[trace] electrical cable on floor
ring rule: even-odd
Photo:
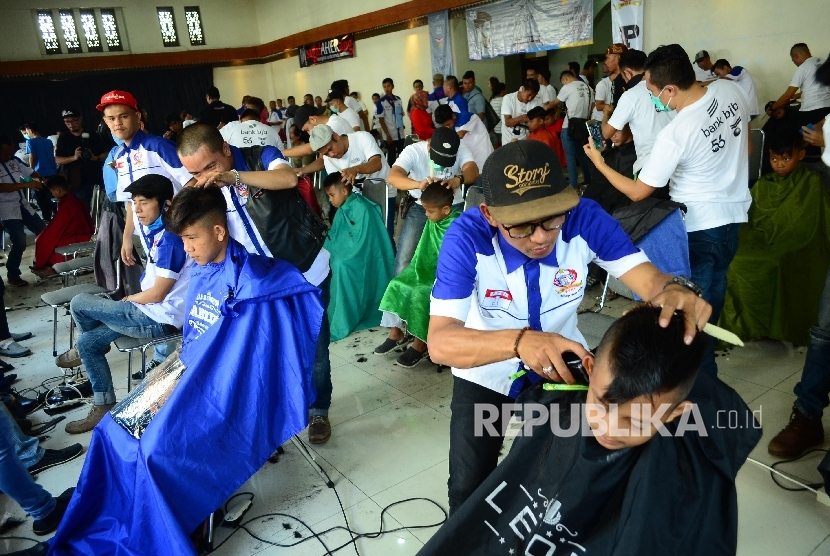
[[[806,480],[799,477],[786,474],[775,468],[781,465],[795,462],[814,452],[828,453],[826,449],[815,448],[807,451],[795,458],[775,462],[770,466],[763,463],[752,458],[747,458],[747,460],[757,465],[770,471],[770,476],[773,481],[778,487],[791,492],[810,491],[817,495],[818,489],[825,485],[822,483],[807,483]],[[780,476],[790,482],[797,484],[801,488],[793,488],[782,485],[775,477],[775,475]]]

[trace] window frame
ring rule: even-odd
[[[157,17],[162,38],[163,47],[177,47],[181,46],[178,31],[176,26],[175,13],[174,8],[170,6],[156,7]],[[169,13],[170,19],[169,23],[172,29],[172,42],[165,37],[165,32],[164,25],[162,21],[162,13]]]
[[[205,34],[199,6],[184,6],[185,16],[185,21],[191,46],[206,46],[206,41]],[[198,24],[198,29],[202,40],[194,42],[193,34],[191,30],[190,22],[188,16],[191,12],[196,15],[196,21]]]
[[[35,18],[41,46],[46,54],[49,55],[63,54],[64,53],[59,34],[58,33],[58,27],[55,25],[54,10],[50,9],[37,9]],[[48,16],[51,27],[51,31],[54,35],[54,39],[55,47],[50,47],[47,43],[47,39],[44,35],[45,31],[40,18]]]

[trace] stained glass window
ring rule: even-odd
[[[176,30],[173,9],[169,7],[159,7],[157,10],[160,27],[164,46],[167,47],[179,46],[179,42]]]
[[[63,52],[59,43],[51,11],[38,11],[37,16],[38,24],[45,49],[48,54],[59,54]]]
[[[86,9],[82,9],[80,12],[80,21],[88,52],[99,52],[103,51],[103,46],[101,42],[95,17],[94,10]]]
[[[101,9],[101,21],[107,46],[109,51],[119,51],[123,50],[123,47],[117,23],[115,11],[114,9]]]
[[[69,53],[81,53],[82,51],[79,37],[77,33],[75,19],[72,10],[60,10],[59,13],[60,23],[63,35],[64,42]]]
[[[185,14],[189,37],[191,45],[196,46],[204,45],[206,44],[203,31],[199,7],[193,6],[189,7],[185,7]]]

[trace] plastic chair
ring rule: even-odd
[[[93,190],[93,194],[91,204],[91,216],[94,223],[94,231],[90,241],[71,244],[66,246],[56,248],[55,252],[61,255],[68,259],[69,256],[77,257],[78,253],[90,253],[94,251],[96,242],[97,235],[103,210],[104,202],[106,198],[106,191],[102,186],[96,185]]]
[[[387,227],[388,221],[390,216],[388,208],[387,191],[387,185],[385,181],[381,179],[365,179],[362,185],[362,193],[364,197],[376,203],[380,206],[384,227]]]
[[[116,349],[120,352],[128,354],[127,383],[127,391],[131,391],[131,383],[132,373],[131,369],[133,352],[140,351],[142,364],[141,371],[142,381],[145,377],[146,361],[146,353],[148,349],[157,345],[177,341],[182,339],[182,332],[149,339],[147,338],[137,338],[126,336],[119,337],[114,342]]]
[[[466,194],[464,205],[464,210],[466,211],[472,208],[478,208],[480,204],[484,203],[484,196],[482,191],[476,187],[470,187]]]
[[[749,186],[751,187],[761,176],[763,158],[764,154],[765,134],[761,129],[750,129],[750,138],[753,148],[752,152],[749,157]]]

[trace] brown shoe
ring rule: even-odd
[[[799,456],[808,449],[824,444],[824,431],[821,419],[810,419],[803,415],[794,404],[789,424],[771,440],[768,447],[768,452],[774,456],[789,459]]]
[[[29,283],[18,276],[19,277],[11,278],[7,278],[7,282],[10,286],[19,287],[25,287],[29,285]]]
[[[331,427],[328,417],[324,416],[311,416],[308,431],[308,436],[310,444],[322,444],[329,440],[331,433]]]
[[[55,362],[58,367],[63,368],[73,368],[80,367],[82,363],[81,359],[76,347],[74,347],[56,357]],[[111,345],[108,345],[104,351],[103,354],[109,353],[111,349]]]
[[[97,405],[93,406],[86,418],[68,423],[65,427],[65,431],[70,434],[78,434],[90,431],[93,429],[114,406],[114,402],[113,404]]]

